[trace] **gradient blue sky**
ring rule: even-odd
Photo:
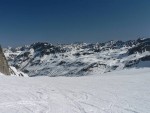
[[[34,42],[41,41],[47,41],[51,43],[69,43],[82,41],[85,42],[102,42],[110,40],[122,40],[135,39],[139,37],[150,37],[150,0],[0,0],[0,43],[4,46],[17,46],[26,44],[30,44]]]

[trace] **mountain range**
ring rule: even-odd
[[[40,42],[34,43],[30,45],[26,45],[21,47],[12,48],[14,47],[3,48],[3,50],[9,65],[14,67],[23,72],[27,74],[31,77],[38,76],[48,76],[52,77],[61,76],[81,76],[99,74],[110,72],[116,70],[122,70],[128,68],[135,68],[150,67],[150,38],[141,38],[136,40],[122,41],[119,40],[115,41],[114,40],[103,43],[84,43],[62,44],[56,44],[54,45],[50,43],[46,42]]]

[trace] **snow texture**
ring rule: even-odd
[[[48,77],[44,76],[38,77],[19,77],[11,76],[7,77],[0,74],[0,113],[149,113],[150,111],[150,87],[149,89],[150,83],[150,68],[142,68],[140,69],[128,69],[120,71],[114,71],[109,73],[98,75],[78,77]]]

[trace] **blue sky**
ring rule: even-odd
[[[41,41],[47,41],[51,43],[64,43],[81,42],[79,41],[86,42],[104,42],[110,40],[124,40],[135,39],[139,37],[150,37],[150,0],[1,0],[0,3],[0,43],[3,46],[18,46],[26,44],[30,44],[34,42]]]

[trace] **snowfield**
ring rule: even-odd
[[[150,68],[144,68],[142,69],[132,69],[112,72],[100,75],[96,75],[79,77],[45,77],[47,76],[29,78],[31,77],[24,78],[22,77],[11,77],[0,75],[0,113],[150,113]]]

